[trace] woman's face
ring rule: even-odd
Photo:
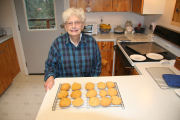
[[[70,36],[79,36],[84,27],[84,23],[79,19],[80,18],[76,16],[72,16],[66,21],[65,26],[65,30],[67,31]]]

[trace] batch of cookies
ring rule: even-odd
[[[95,90],[95,83],[89,82],[85,84],[86,93],[86,97],[88,100],[88,105],[95,107],[96,106],[101,106],[99,105],[106,107],[112,105],[121,105],[122,103],[122,99],[118,96],[118,92],[116,88],[115,87],[115,83],[110,81],[106,82],[99,82],[98,81],[97,86]],[[60,90],[58,94],[57,95],[58,99],[60,99],[59,106],[62,107],[67,107],[71,105],[71,103],[74,107],[78,107],[83,105],[84,104],[84,100],[82,99],[81,84],[76,82],[72,84],[72,87],[69,83],[65,83],[61,84]],[[70,91],[70,88],[72,92],[68,92]]]

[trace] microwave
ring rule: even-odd
[[[97,35],[98,31],[98,25],[95,23],[91,24],[86,24],[84,27],[84,28],[82,32],[89,35]]]

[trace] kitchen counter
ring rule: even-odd
[[[138,33],[134,34],[119,34],[109,33],[107,34],[101,34],[93,35],[94,38],[98,41],[112,41],[121,40],[119,41],[126,39],[130,40],[132,42],[147,42],[152,41],[152,39],[151,35],[142,34]]]
[[[13,37],[11,33],[10,35],[6,35],[2,37],[0,37],[0,43],[1,43]]]
[[[177,96],[173,89],[161,89],[147,72],[145,69],[146,67],[159,66],[163,66],[170,67],[176,74],[180,74],[180,71],[173,67],[174,61],[170,61],[170,64],[161,64],[160,62],[152,63],[140,63],[135,66],[138,71],[141,72],[141,75],[125,76],[98,77],[89,77],[83,78],[85,77],[75,78],[59,78],[55,79],[55,84],[53,88],[46,93],[38,114],[36,120],[51,120],[49,119],[57,120],[61,119],[68,120],[85,120],[83,119],[90,120],[95,119],[112,120],[180,120],[179,110],[180,112],[180,96]],[[60,83],[66,82],[70,83],[77,82],[81,83],[82,85],[90,81],[96,83],[100,81],[112,81],[117,82],[118,87],[125,107],[125,110],[118,107],[113,107],[105,108],[107,107],[87,108],[75,108],[73,107],[65,109],[59,109],[53,112],[52,109],[53,103]],[[84,90],[84,88],[81,89]]]

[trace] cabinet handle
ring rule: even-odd
[[[105,47],[105,43],[102,43],[102,47]]]
[[[179,9],[177,8],[176,7],[176,12],[179,13]]]

